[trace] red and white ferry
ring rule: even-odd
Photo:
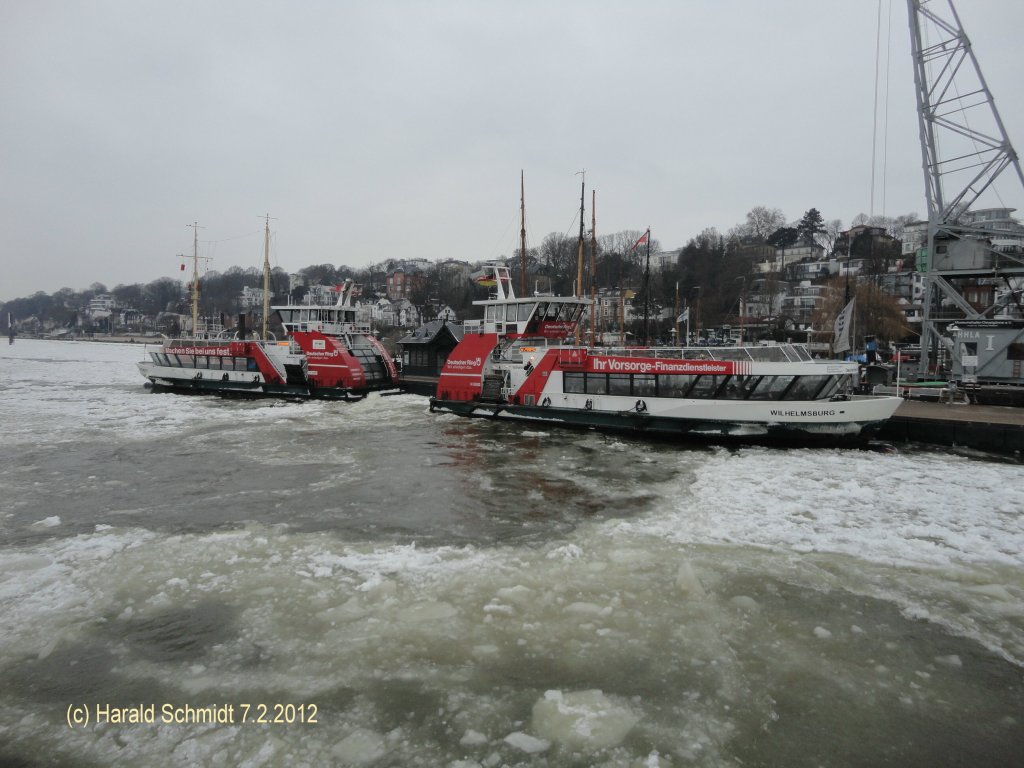
[[[788,344],[772,346],[705,348],[615,348],[582,346],[565,341],[574,333],[590,301],[584,298],[551,296],[515,297],[507,266],[491,265],[494,291],[489,299],[473,302],[484,307],[484,319],[465,323],[464,338],[447,359],[430,410],[468,416],[515,419],[542,423],[682,436],[800,442],[816,440],[843,441],[866,437],[892,415],[902,400],[889,396],[862,396],[851,394],[859,372],[857,363],[814,360],[803,346]]]
[[[272,307],[280,316],[287,340],[249,338],[244,327],[226,333],[200,332],[186,338],[167,339],[159,347],[147,347],[148,359],[138,363],[139,370],[151,383],[154,390],[256,397],[269,396],[341,399],[360,399],[370,391],[397,386],[397,372],[393,359],[368,326],[357,323],[353,298],[360,286],[349,281],[336,289],[337,301],[333,304],[292,304]]]

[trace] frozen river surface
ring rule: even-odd
[[[430,414],[422,397],[372,397],[355,404],[247,402],[148,394],[135,367],[141,346],[20,340],[0,354],[0,766],[454,766],[1020,766],[1024,747],[1024,468],[1019,462],[921,447],[895,451],[728,449],[641,442],[593,433],[550,431]]]

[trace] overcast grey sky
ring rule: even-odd
[[[877,0],[759,0],[420,2],[346,2],[210,0],[196,2],[0,0],[0,300],[103,281],[108,287],[179,275],[177,253],[191,253],[191,221],[200,222],[201,249],[216,270],[262,263],[261,213],[273,215],[274,263],[291,272],[314,262],[360,266],[391,257],[481,259],[513,254],[519,239],[519,170],[525,171],[529,245],[537,246],[548,233],[572,231],[579,195],[579,169],[597,192],[598,234],[650,227],[663,247],[678,247],[707,227],[729,230],[756,205],[780,208],[793,221],[811,206],[847,225],[858,213],[870,213]],[[874,214],[926,213],[905,1],[883,0],[883,83],[888,45],[888,111],[879,113]],[[1024,3],[1017,0],[959,0],[957,8],[1014,145],[1024,147],[1021,47]]]

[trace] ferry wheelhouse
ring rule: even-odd
[[[901,401],[899,397],[854,395],[859,366],[854,362],[814,360],[803,345],[710,348],[590,347],[569,342],[590,302],[586,298],[549,296],[515,297],[507,266],[491,265],[493,293],[487,300],[473,302],[484,309],[483,320],[466,322],[463,340],[447,358],[430,409],[465,416],[515,419],[552,424],[696,437],[810,441],[814,439],[841,441],[866,437],[893,414]]]
[[[199,332],[185,338],[167,339],[159,347],[146,347],[147,360],[138,363],[139,370],[150,382],[154,390],[256,397],[267,396],[343,399],[360,399],[370,391],[396,386],[397,376],[394,361],[367,325],[357,323],[353,297],[358,294],[359,285],[349,281],[336,289],[337,301],[333,304],[291,304],[271,307],[278,313],[287,336],[285,340],[251,338],[242,321],[238,329],[228,332],[199,328]]]

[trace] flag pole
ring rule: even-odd
[[[674,315],[676,319],[675,324],[675,341],[678,346],[683,346],[679,343],[680,333],[679,310],[679,282],[676,280],[675,289],[675,294]]]
[[[650,227],[647,228],[646,235],[646,255],[643,290],[644,290],[644,317],[643,321],[644,343],[645,347],[649,345],[649,291],[650,285],[649,281],[650,273]]]

